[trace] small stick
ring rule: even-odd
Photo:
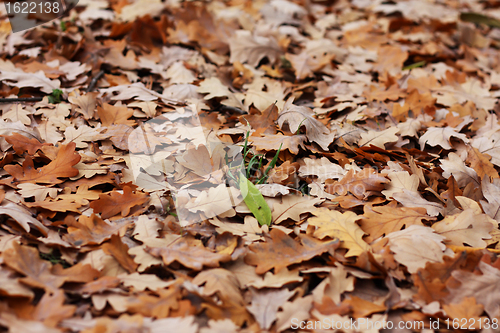
[[[42,101],[43,99],[43,97],[29,97],[27,98],[0,98],[0,103],[11,103],[28,102],[35,102]]]
[[[97,84],[99,79],[103,76],[105,72],[102,70],[100,70],[96,75],[96,76],[92,78],[91,82],[90,82],[88,87],[86,90],[87,93],[93,91],[95,88],[96,84]]]

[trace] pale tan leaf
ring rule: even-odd
[[[453,245],[462,246],[465,244],[469,245],[473,247],[484,248],[488,244],[482,239],[491,239],[489,232],[493,230],[498,224],[488,216],[485,214],[477,214],[471,209],[467,209],[457,215],[446,216],[443,220],[433,224],[432,227],[436,232],[446,238],[445,242]]]
[[[453,128],[448,126],[443,128],[437,127],[429,127],[425,133],[419,138],[420,149],[423,150],[426,143],[431,146],[436,146],[438,145],[447,150],[452,149],[450,142],[450,138],[454,137],[459,139],[466,143],[470,142],[469,141],[465,134],[459,133]]]
[[[314,212],[317,208],[314,206],[324,201],[323,199],[319,198],[312,198],[308,196],[292,195],[288,195],[281,198],[281,203],[274,203],[272,213],[272,220],[274,224],[278,224],[284,221],[289,218],[295,221],[300,221],[302,214],[309,212]]]
[[[252,302],[250,306],[247,306],[248,311],[253,314],[262,329],[266,330],[269,329],[277,317],[278,309],[283,306],[285,302],[295,294],[295,291],[290,291],[287,289],[276,290],[258,291],[252,289]]]
[[[271,63],[274,63],[281,52],[282,52],[276,40],[272,37],[266,37],[254,35],[249,31],[245,30],[237,30],[233,38],[229,39],[230,55],[230,62],[233,63],[237,61],[241,63],[247,63],[255,68],[263,57],[267,57]]]
[[[166,288],[175,283],[175,280],[168,281],[164,281],[160,279],[154,274],[140,274],[136,272],[130,274],[125,274],[117,276],[125,287],[132,287],[134,291],[143,291],[147,289],[154,291],[158,289],[162,289]]]
[[[445,255],[446,247],[443,242],[445,237],[435,233],[432,229],[425,226],[417,225],[413,225],[401,231],[393,232],[386,236],[389,240],[389,247],[394,254],[394,258],[400,263],[406,266],[410,273],[416,273],[419,268],[423,268],[428,263],[438,263],[443,262],[443,256]]]
[[[452,174],[460,187],[465,187],[468,183],[473,182],[480,185],[479,178],[475,170],[471,168],[466,166],[464,162],[458,154],[452,152],[449,154],[447,159],[440,159],[441,167],[444,171],[442,177],[449,178]]]
[[[382,131],[369,130],[367,133],[362,133],[361,138],[358,143],[359,147],[372,145],[380,148],[385,150],[385,144],[397,142],[399,137],[395,134],[401,131],[396,127],[390,127]]]

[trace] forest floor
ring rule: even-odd
[[[13,33],[4,5],[0,6],[0,251],[0,332],[128,332],[240,332],[335,331],[343,332],[498,331],[500,314],[500,177],[500,105],[500,1],[274,0],[270,1],[82,0],[64,16],[25,31]]]

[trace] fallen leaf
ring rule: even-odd
[[[344,257],[358,256],[362,253],[370,250],[370,246],[362,239],[364,232],[356,223],[361,217],[352,212],[339,213],[338,211],[321,208],[312,213],[317,217],[312,217],[308,219],[308,224],[318,228],[314,231],[314,236],[321,239],[328,237],[339,239],[341,242],[339,247],[342,248],[349,249],[348,250]]]
[[[173,242],[169,245],[161,248],[155,247],[146,247],[146,251],[156,257],[161,257],[166,265],[169,265],[175,261],[176,261],[189,268],[200,271],[204,266],[209,267],[218,267],[220,262],[226,262],[231,260],[230,254],[225,253],[223,254],[214,252],[206,249],[200,241],[189,237],[186,237]]]
[[[434,220],[435,218],[430,217],[426,214],[426,210],[421,208],[417,208],[397,207],[396,202],[392,201],[386,206],[371,206],[365,205],[363,218],[359,222],[361,228],[368,236],[365,238],[368,243],[382,236],[386,236],[392,232],[401,230],[403,227],[407,228],[412,225],[416,225],[423,226],[422,219],[430,220]]]
[[[115,216],[116,214],[121,213],[121,216],[125,216],[129,215],[131,209],[135,206],[141,205],[148,201],[149,199],[145,193],[133,192],[131,187],[127,186],[123,186],[123,194],[113,190],[110,194],[99,194],[99,200],[91,201],[90,206],[95,212],[100,213],[102,218],[104,219]]]
[[[477,214],[471,209],[467,209],[457,215],[452,215],[446,216],[443,220],[433,224],[432,227],[436,232],[446,238],[445,242],[451,244],[461,246],[465,244],[469,245],[473,247],[482,248],[486,247],[486,242],[482,239],[490,239],[492,235],[488,234],[498,225],[492,219],[485,214]]]
[[[288,123],[289,128],[292,133],[298,133],[301,126],[305,126],[306,130],[306,136],[309,141],[313,141],[319,144],[323,149],[328,151],[328,147],[333,141],[336,133],[331,133],[329,129],[319,121],[313,117],[311,110],[307,107],[294,105],[291,98],[284,106],[278,117],[278,124],[281,129],[285,123]]]
[[[241,63],[248,63],[255,68],[262,58],[267,57],[271,63],[275,62],[277,57],[282,52],[276,40],[272,37],[268,37],[253,35],[250,31],[244,30],[236,30],[234,37],[229,40],[230,52],[230,62],[233,63],[237,61]]]
[[[332,251],[338,247],[340,241],[336,240],[322,242],[306,235],[300,235],[301,244],[295,241],[289,236],[279,229],[272,229],[270,233],[270,238],[267,238],[265,243],[256,243],[249,246],[250,251],[245,257],[245,262],[250,265],[257,266],[256,270],[257,274],[262,274],[275,267],[275,273],[279,273],[279,271],[292,264],[302,262],[328,251]]]
[[[277,317],[278,309],[291,297],[295,294],[295,292],[286,290],[288,289],[278,290],[256,291],[252,289],[253,296],[251,305],[247,307],[248,311],[253,314],[260,326],[260,328],[265,330],[269,329]]]
[[[498,318],[500,315],[498,291],[500,287],[499,280],[500,274],[500,270],[481,261],[476,265],[481,272],[481,275],[462,270],[456,270],[451,273],[452,276],[462,284],[458,286],[447,287],[452,291],[447,299],[448,303],[461,303],[466,297],[471,297],[475,299],[477,303],[483,305],[486,313],[492,318]]]
[[[438,263],[443,262],[443,257],[445,254],[446,247],[443,243],[445,237],[433,232],[433,230],[427,227],[419,225],[412,225],[403,230],[390,233],[386,236],[389,240],[389,247],[394,254],[394,258],[400,263],[406,266],[410,273],[416,273],[419,268],[423,268],[428,263]]]
[[[56,159],[52,161],[47,165],[35,170],[32,158],[28,156],[23,163],[23,167],[16,165],[14,166],[8,165],[3,168],[18,181],[23,182],[36,183],[40,183],[44,184],[48,183],[57,184],[63,182],[59,178],[72,177],[78,175],[78,170],[72,166],[79,162],[81,157],[75,153],[76,144],[72,142],[66,145],[62,145],[58,150]]]

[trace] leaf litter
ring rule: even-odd
[[[344,322],[362,318],[394,324],[422,322],[427,330],[462,328],[498,330],[500,293],[499,160],[500,35],[499,30],[500,8],[496,1],[310,1],[292,0],[208,2],[196,1],[131,0],[127,1],[82,1],[66,16],[24,32],[12,34],[5,11],[0,13],[0,150],[0,330],[12,332],[156,332],[243,332],[322,331],[312,324]],[[244,149],[243,170],[225,164],[225,157],[238,155],[237,149],[215,150],[202,146],[206,138]],[[344,327],[343,332],[376,332],[380,329]],[[181,157],[174,154],[186,142],[193,144]],[[194,116],[198,114],[208,132],[199,131]],[[227,174],[242,175],[223,183]],[[239,187],[252,195],[243,199]],[[213,186],[200,190],[200,183]]]

